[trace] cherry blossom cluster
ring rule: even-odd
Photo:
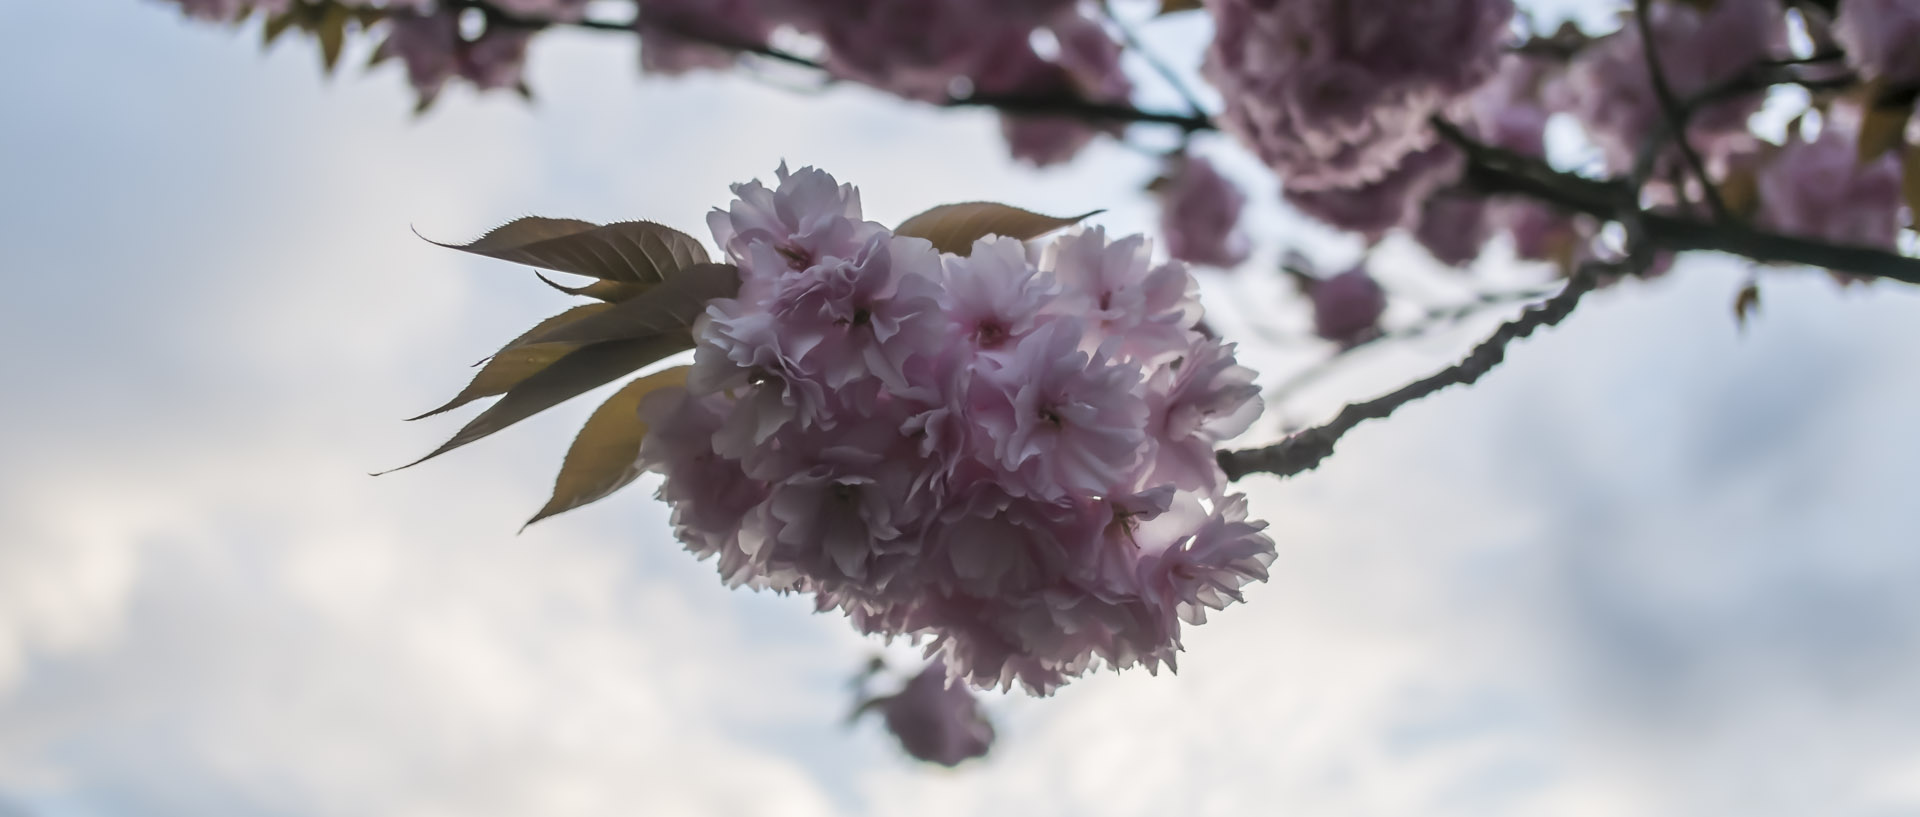
[[[983,238],[960,256],[862,219],[858,193],[816,169],[782,170],[776,186],[738,184],[734,203],[709,217],[716,242],[741,272],[739,295],[713,302],[696,330],[696,361],[685,388],[656,391],[640,408],[650,430],[639,461],[659,474],[679,538],[734,585],[814,594],[821,609],[841,609],[866,633],[929,638],[955,677],[981,687],[1021,685],[1044,694],[1094,666],[1173,665],[1182,627],[1239,598],[1244,584],[1265,578],[1274,544],[1248,516],[1245,497],[1227,493],[1215,446],[1247,428],[1262,408],[1251,371],[1234,363],[1234,348],[1195,331],[1200,314],[1192,276],[1178,262],[1154,263],[1142,237],[1111,239],[1097,227],[1062,236],[1037,249],[1010,238]]]
[[[1215,22],[1215,38],[1207,55],[1206,74],[1223,96],[1222,124],[1278,173],[1289,191],[1315,191],[1349,188],[1380,181],[1432,141],[1427,119],[1482,84],[1496,69],[1514,11],[1511,0],[1207,0]]]
[[[1914,46],[1920,39],[1920,5],[1908,0],[1846,0],[1841,3],[1832,26],[1833,37],[1844,49],[1850,64],[1866,78],[1904,85],[1920,84],[1920,49]]]
[[[869,698],[861,703],[857,713],[877,711],[904,751],[919,760],[951,767],[986,754],[994,743],[995,731],[972,690],[963,684],[954,683],[944,662],[936,658],[892,695]]]
[[[1131,84],[1120,65],[1121,45],[1075,0],[819,0],[642,0],[639,20],[643,38],[643,64],[648,70],[665,73],[730,66],[738,46],[764,46],[775,31],[783,29],[814,39],[823,47],[826,70],[839,78],[864,83],[907,98],[935,102],[969,94],[1121,102],[1131,93]],[[1002,126],[1014,156],[1039,166],[1067,161],[1099,133],[1083,121],[1059,116],[1007,115]],[[1052,44],[1045,56],[1035,47],[1036,37]]]
[[[1786,16],[1778,0],[1718,0],[1704,11],[1699,4],[1664,2],[1650,6],[1649,16],[1653,53],[1675,98],[1689,100],[1738,76],[1786,48]],[[1582,50],[1550,92],[1556,108],[1573,113],[1601,149],[1610,171],[1630,171],[1648,139],[1662,132],[1666,116],[1654,83],[1646,42],[1637,25],[1628,21],[1620,31]],[[1746,121],[1763,103],[1763,94],[1744,92],[1704,105],[1690,115],[1687,140],[1708,157],[1721,157],[1753,145]],[[1673,162],[1671,149],[1660,157]]]

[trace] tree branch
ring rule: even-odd
[[[1218,452],[1217,460],[1229,480],[1236,481],[1253,473],[1267,473],[1285,478],[1314,468],[1331,455],[1342,436],[1364,421],[1387,418],[1398,408],[1452,386],[1472,384],[1504,360],[1506,348],[1516,339],[1529,336],[1537,329],[1558,324],[1574,311],[1583,296],[1597,284],[1597,270],[1583,267],[1559,294],[1528,309],[1519,317],[1503,325],[1490,337],[1478,345],[1459,363],[1374,400],[1348,405],[1332,421],[1297,433],[1276,444],[1264,448]]]
[[[1845,245],[1773,233],[1734,222],[1716,223],[1657,212],[1639,212],[1651,249],[1675,251],[1708,250],[1723,252],[1765,263],[1803,265],[1857,275],[1920,284],[1920,260],[1881,249]],[[1449,123],[1435,119],[1434,126],[1442,136],[1468,154],[1465,184],[1487,195],[1519,194],[1569,211],[1615,221],[1621,213],[1621,202],[1630,200],[1631,190],[1623,181],[1590,179],[1554,170],[1540,159],[1480,144]]]

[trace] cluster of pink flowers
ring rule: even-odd
[[[1858,156],[1857,114],[1850,119],[1845,110],[1834,108],[1816,139],[1809,142],[1794,136],[1758,173],[1757,184],[1761,221],[1780,232],[1849,245],[1893,249],[1899,233],[1902,201],[1902,168],[1893,152],[1863,163]]]
[[[1514,11],[1511,0],[1206,0],[1215,21],[1215,38],[1207,57],[1206,74],[1225,99],[1221,123],[1279,173],[1289,191],[1315,191],[1353,187],[1381,180],[1432,139],[1427,119],[1486,80],[1496,68]]]
[[[776,29],[786,28],[817,39],[824,48],[824,63],[832,74],[912,99],[937,102],[963,94],[1118,102],[1127,99],[1132,87],[1120,64],[1121,45],[1074,0],[928,0],[910,3],[876,0],[643,0],[640,21],[644,67],[665,74],[730,65],[732,55],[712,42],[761,47]],[[1002,119],[1012,155],[1038,166],[1069,160],[1099,132],[1073,117],[1009,114]],[[1052,41],[1047,55],[1034,48],[1036,36]]]
[[[1706,11],[1693,4],[1669,2],[1653,4],[1649,19],[1655,53],[1674,96],[1688,100],[1731,79],[1785,48],[1786,16],[1778,0],[1718,0]],[[1661,127],[1665,117],[1650,71],[1646,46],[1635,23],[1629,18],[1619,32],[1585,47],[1552,92],[1557,107],[1576,115],[1603,153],[1612,172],[1629,170],[1651,134]],[[1751,92],[1704,106],[1689,119],[1688,140],[1708,157],[1723,156],[1751,145],[1746,119],[1762,104],[1763,95]]]
[[[1182,154],[1173,159],[1159,193],[1162,201],[1162,231],[1171,257],[1191,263],[1227,268],[1234,267],[1246,259],[1250,249],[1250,239],[1240,227],[1241,214],[1246,202],[1245,194],[1203,158]]]
[[[862,703],[858,713],[878,710],[886,726],[909,755],[923,761],[951,767],[986,754],[990,749],[995,737],[993,726],[982,711],[979,700],[966,685],[954,683],[944,662],[936,659],[912,678],[895,694],[869,699]]]
[[[756,182],[735,186],[736,202],[709,218],[716,241],[743,279],[737,297],[715,301],[696,329],[697,355],[686,388],[655,392],[641,408],[652,430],[641,450],[641,465],[660,473],[678,536],[696,555],[713,558],[729,584],[815,594],[821,609],[842,609],[865,632],[929,637],[956,676],[982,687],[1015,683],[1044,694],[1099,662],[1114,667],[1173,665],[1182,626],[1239,598],[1241,586],[1264,577],[1274,554],[1263,523],[1247,521],[1245,497],[1228,493],[1214,448],[1247,428],[1261,408],[1251,371],[1234,363],[1233,347],[1200,335],[1193,279],[1178,262],[1154,264],[1141,237],[1111,240],[1098,228],[1059,237],[1037,252],[1007,237],[980,240],[966,256],[939,253],[928,243],[862,219],[858,194],[819,170],[782,170],[773,189]]]
[[[1865,77],[1903,85],[1920,84],[1920,28],[1920,4],[1907,0],[1845,0],[1840,3],[1832,29],[1833,36],[1845,50],[1850,64]]]
[[[583,16],[588,0],[492,0],[495,9],[518,20],[521,24],[486,24],[481,32],[462,32],[459,7],[433,0],[337,0],[344,6],[383,10],[385,36],[376,50],[376,60],[395,59],[402,63],[423,107],[431,103],[451,80],[461,79],[481,90],[520,89],[528,45],[538,23],[575,20]],[[269,16],[285,14],[294,8],[296,0],[175,0],[191,18],[219,21],[235,20],[254,10]]]

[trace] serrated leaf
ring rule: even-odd
[[[1744,330],[1751,314],[1756,314],[1760,305],[1761,296],[1757,282],[1749,282],[1739,293],[1734,304],[1734,310],[1738,325]]]
[[[1914,111],[1914,99],[1912,95],[1890,90],[1880,81],[1876,80],[1865,85],[1863,113],[1858,140],[1858,161],[1863,164],[1874,160],[1903,144],[1905,131]]]
[[[679,271],[641,293],[582,320],[565,324],[526,339],[529,344],[567,343],[590,344],[666,335],[688,338],[691,326],[713,299],[732,297],[738,293],[740,282],[737,268],[724,264],[700,264]]]
[[[1909,209],[1909,220],[1911,225],[1920,226],[1920,145],[1907,147],[1902,158],[1903,167],[1902,184],[1904,199]]]
[[[607,281],[596,281],[580,287],[568,287],[536,273],[537,278],[552,288],[570,295],[588,297],[610,303],[623,301],[645,291],[648,287],[644,285],[625,282]]]
[[[662,225],[641,221],[616,223],[602,226],[579,220],[531,217],[519,219],[489,232],[476,241],[461,246],[434,242],[441,246],[535,267],[613,281],[654,284],[672,272],[709,261],[705,250],[695,238]]]
[[[542,321],[504,346],[501,350],[485,360],[482,369],[460,393],[443,405],[409,420],[414,421],[446,412],[485,397],[503,394],[577,349],[579,344],[553,344],[523,345],[528,338],[586,318],[610,308],[609,304],[589,304],[576,307]]]
[[[383,473],[409,468],[486,437],[585,392],[603,385],[677,352],[692,348],[691,338],[684,333],[594,345],[576,350],[536,373],[506,392],[502,398],[477,416],[445,443],[427,455],[415,461]]]
[[[551,498],[525,525],[530,525],[547,518],[603,499],[630,483],[642,473],[635,462],[648,429],[637,413],[641,400],[658,389],[684,385],[690,367],[679,366],[638,379],[624,386],[590,416],[568,450],[557,478]]]
[[[352,16],[345,6],[334,4],[326,6],[323,15],[313,29],[321,47],[324,72],[330,75],[337,65],[344,46],[347,25]]]
[[[900,235],[927,239],[938,251],[963,255],[969,254],[975,241],[991,235],[1002,235],[1025,241],[1071,225],[1104,211],[1098,210],[1067,218],[1048,216],[1003,204],[987,202],[967,202],[934,207],[901,223],[895,232]]]

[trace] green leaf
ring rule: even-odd
[[[433,242],[437,245],[535,267],[605,280],[646,284],[658,282],[672,272],[709,261],[705,249],[691,236],[649,221],[623,222],[602,226],[579,220],[530,217],[510,222],[463,246]]]
[[[641,473],[635,462],[648,429],[638,412],[642,399],[661,388],[684,386],[690,367],[679,366],[634,380],[619,390],[590,416],[567,452],[549,501],[526,525],[603,499],[630,483]]]
[[[737,268],[723,264],[700,264],[679,271],[641,293],[581,320],[563,324],[520,341],[524,344],[591,344],[667,335],[690,337],[689,329],[713,299],[732,297],[738,293],[740,282]]]
[[[1162,0],[1158,15],[1165,15],[1183,11],[1196,10],[1203,7],[1201,0]]]
[[[524,345],[528,338],[586,318],[612,307],[608,304],[589,304],[576,307],[544,320],[503,347],[500,351],[483,361],[483,368],[460,393],[443,405],[409,420],[419,420],[457,408],[478,399],[505,393],[578,348],[579,344],[548,344]]]
[[[693,348],[691,337],[685,333],[593,345],[574,351],[529,377],[506,392],[501,399],[472,420],[443,445],[418,460],[383,473],[409,468],[491,435],[538,413],[678,352]]]
[[[1002,235],[1025,241],[1071,225],[1104,211],[1098,210],[1067,218],[1047,216],[1007,205],[987,202],[969,202],[938,206],[906,220],[896,230],[896,234],[927,239],[938,251],[962,255],[970,254],[974,242],[990,235]]]

